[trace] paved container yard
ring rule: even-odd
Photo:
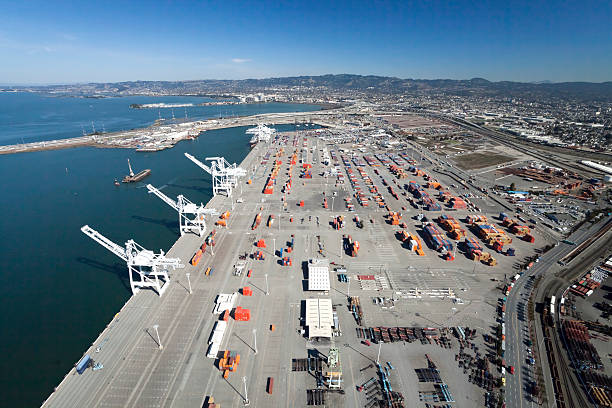
[[[376,366],[361,370],[378,359],[379,344],[368,345],[355,335],[357,327],[435,327],[467,326],[478,331],[476,342],[495,325],[496,302],[505,278],[514,275],[517,264],[532,254],[542,237],[534,231],[536,244],[524,242],[500,224],[499,213],[507,210],[497,202],[481,196],[474,186],[459,185],[448,169],[442,169],[417,150],[405,149],[405,157],[415,157],[414,164],[454,196],[470,194],[480,211],[471,208],[451,210],[437,199],[438,189],[426,187],[427,181],[411,172],[404,178],[397,178],[375,155],[398,152],[373,146],[339,145],[313,132],[281,133],[271,143],[259,143],[240,165],[248,172],[234,191],[233,197],[215,196],[206,207],[231,212],[226,227],[214,226],[217,216],[208,220],[208,232],[216,229],[216,246],[207,247],[197,267],[188,263],[205,238],[189,234],[178,239],[167,255],[180,258],[185,267],[172,272],[170,285],[162,297],[146,289],[132,297],[85,353],[105,366],[100,370],[87,369],[81,376],[73,368],[43,406],[51,407],[84,406],[115,407],[201,407],[211,397],[223,407],[241,407],[246,396],[253,407],[307,406],[308,391],[317,389],[316,379],[308,372],[292,372],[292,360],[318,356],[326,360],[331,347],[339,348],[342,371],[341,392],[325,392],[325,406],[363,407],[374,401],[356,387],[377,375]],[[431,342],[399,342],[380,345],[380,363],[390,362],[394,369],[387,370],[392,389],[403,394],[407,406],[425,407],[432,384],[419,383],[414,369],[427,367],[426,353],[433,360],[455,401],[452,406],[482,406],[485,392],[468,380],[468,372],[459,367],[454,357],[459,351],[459,341],[451,334],[450,349]],[[238,293],[234,305],[250,310],[250,321],[229,319],[220,348],[240,354],[238,368],[225,379],[216,359],[207,358],[208,342],[219,316],[212,313],[218,293]],[[309,340],[303,331],[305,298],[331,298],[338,319],[337,336],[323,341]],[[465,219],[474,214],[485,215],[491,223],[511,237],[516,256],[505,256],[483,243]],[[468,237],[479,242],[498,262],[493,267],[469,258],[465,249],[435,221],[442,213],[454,217]],[[330,290],[326,292],[307,292],[307,261],[313,258],[326,258],[330,263]],[[454,260],[448,261],[425,241],[420,213],[426,216],[452,244]],[[418,182],[443,209],[426,212],[406,187],[410,180]],[[420,238],[423,256],[408,248],[397,236],[403,230]],[[364,319],[359,326],[348,306],[348,296],[359,296]],[[262,194],[275,163],[280,162],[272,194]],[[360,204],[355,194],[359,190],[369,199],[367,207]],[[393,226],[388,212],[402,213],[398,224]],[[350,242],[359,241],[357,256],[351,256]],[[234,275],[235,266],[244,261],[244,268],[239,276]],[[360,163],[365,155],[374,159],[375,165]],[[253,296],[244,296],[239,289],[251,287]],[[333,228],[339,216],[343,216],[343,228]],[[256,215],[261,213],[261,223],[253,230]],[[161,350],[153,326],[158,324]],[[291,175],[291,188],[281,191]],[[380,206],[374,198],[378,193],[384,198]],[[284,257],[290,258],[292,265],[282,266]],[[269,377],[274,379],[273,389],[268,393]],[[327,166],[324,148],[332,154]],[[411,164],[402,159],[402,166],[407,171]],[[258,240],[265,240],[265,247],[256,247]],[[264,260],[256,259],[258,250],[263,253]],[[186,274],[190,273],[191,295]],[[310,170],[311,178],[300,176]],[[290,164],[295,151],[295,165]]]

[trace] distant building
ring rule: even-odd
[[[306,299],[306,311],[305,315],[306,321],[306,326],[309,339],[318,338],[332,338],[333,315],[332,302],[330,298],[318,298],[316,299]]]
[[[308,291],[330,291],[329,262],[327,259],[311,259],[308,263]]]

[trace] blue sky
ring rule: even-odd
[[[35,0],[7,2],[0,0],[0,83],[62,83],[143,80],[234,79],[337,73],[386,75],[404,78],[443,78],[462,79],[481,77],[491,80],[540,81],[612,81],[612,1],[600,1],[418,1],[387,2],[371,0],[305,2],[247,1],[71,1]]]

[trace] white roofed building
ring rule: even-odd
[[[306,325],[309,339],[316,338],[331,338],[332,336],[333,317],[332,302],[330,298],[317,298],[315,299],[306,299]]]
[[[308,264],[308,291],[330,291],[329,262],[327,259],[311,259]]]

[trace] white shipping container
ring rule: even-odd
[[[211,343],[208,349],[207,356],[209,358],[216,358],[218,354],[220,346],[220,343]]]

